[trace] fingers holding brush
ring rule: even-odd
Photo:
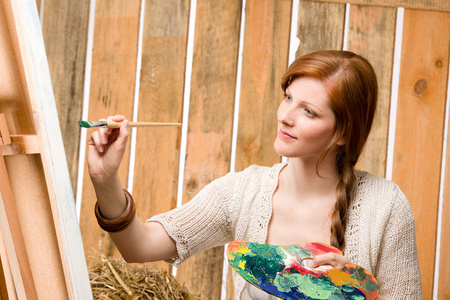
[[[125,151],[129,132],[128,131],[128,122],[124,116],[117,115],[108,117],[107,120],[111,120],[117,122],[122,122],[121,127],[116,129],[106,128],[100,128],[91,134],[88,141],[88,150],[87,159],[89,171],[91,178],[95,181],[102,181],[113,176],[117,173],[119,167]]]
[[[113,128],[104,127],[100,127],[98,131],[99,134],[100,144],[104,146],[110,144],[116,140],[120,135],[124,136],[125,134],[125,140],[128,135],[128,127],[126,126],[121,126],[121,127],[113,129]],[[117,115],[113,116],[109,116],[106,120],[101,118],[101,122],[103,120],[109,122],[113,121],[111,122],[123,123],[120,125],[124,125],[123,124],[126,119],[125,116],[121,115]]]

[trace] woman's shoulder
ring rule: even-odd
[[[395,195],[399,193],[402,193],[400,187],[394,182],[388,179],[380,177],[365,171],[359,170],[355,170],[355,180],[354,191],[359,193],[364,192],[369,192],[374,195],[379,195],[381,194],[387,196],[391,194]]]
[[[375,208],[387,207],[398,210],[404,210],[409,214],[411,210],[409,201],[399,186],[394,182],[388,179],[377,176],[365,171],[357,170],[356,169],[355,174],[356,175],[354,188],[352,194],[356,201],[361,205],[366,205]]]

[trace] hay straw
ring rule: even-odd
[[[180,285],[176,279],[165,271],[158,270],[142,264],[128,264],[121,260],[114,258],[108,257],[99,253],[94,258],[92,266],[89,267],[89,275],[94,300],[124,300],[147,299],[151,300],[156,299],[193,300],[201,300],[200,295],[191,293],[185,285]]]

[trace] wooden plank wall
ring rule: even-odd
[[[448,112],[447,106],[450,35],[450,9],[446,0],[396,2],[377,0],[355,1],[346,7],[345,1],[238,0],[228,1],[198,0],[194,1],[140,0],[127,1],[85,0],[73,5],[68,1],[43,0],[43,29],[59,112],[59,116],[74,187],[79,173],[77,160],[79,145],[86,145],[74,120],[81,119],[83,86],[89,87],[88,119],[97,119],[118,113],[140,120],[175,122],[185,122],[182,129],[139,129],[133,137],[121,168],[120,176],[124,186],[133,190],[141,219],[177,206],[177,202],[187,203],[205,184],[231,170],[241,170],[252,164],[271,165],[282,160],[272,149],[276,131],[276,108],[282,97],[279,82],[288,64],[289,51],[303,54],[320,49],[349,49],[367,57],[373,64],[379,79],[380,97],[374,128],[358,167],[397,182],[410,200],[415,217],[424,299],[438,299],[448,299],[450,295],[447,287],[450,283],[450,261],[445,249],[449,246],[450,190],[450,158],[447,142]],[[178,279],[203,294],[206,299],[219,299],[222,292],[223,247],[204,252],[190,259],[176,271]],[[99,249],[109,255],[119,255],[108,237],[97,226],[93,214],[94,194],[85,169],[83,179],[80,223],[86,256]],[[94,17],[92,61],[89,83],[84,83],[88,35],[89,13]],[[298,7],[296,35],[302,42],[300,49],[290,49],[291,14]],[[228,279],[227,295],[226,299],[233,299],[233,289]],[[179,178],[182,178],[182,191],[178,192]],[[165,263],[153,265],[170,270]],[[232,124],[237,116],[238,129]],[[89,12],[88,5],[95,8],[95,12]],[[395,51],[400,54],[401,59],[394,57]]]

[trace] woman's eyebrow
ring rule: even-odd
[[[304,100],[300,99],[300,103],[306,104],[315,108],[318,112],[322,112],[322,110],[315,105],[309,101],[308,100]],[[285,94],[291,97],[292,99],[293,97],[289,90],[288,91],[288,87],[287,89],[286,87]]]

